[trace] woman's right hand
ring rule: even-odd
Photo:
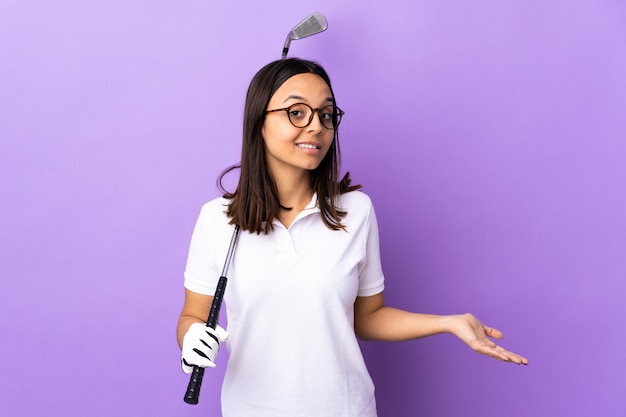
[[[202,323],[194,323],[189,328],[185,334],[183,340],[181,363],[183,372],[190,374],[193,370],[194,365],[204,368],[209,367],[215,367],[215,359],[219,350],[220,343],[226,341],[228,337],[228,333],[218,325],[215,330]]]

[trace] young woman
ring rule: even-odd
[[[185,274],[185,301],[179,320],[177,332],[184,371],[191,372],[192,366],[213,366],[220,342],[226,340],[226,332],[218,327],[215,331],[204,326],[235,224],[241,227],[241,235],[228,274],[229,282],[225,297],[229,332],[227,344],[230,356],[222,389],[222,411],[224,417],[376,417],[374,389],[356,339],[396,341],[409,340],[446,332],[454,334],[477,352],[508,362],[527,364],[526,359],[499,346],[489,339],[503,337],[498,330],[485,326],[472,314],[441,316],[412,313],[385,306],[383,297],[384,281],[380,260],[377,222],[370,199],[351,184],[347,174],[339,181],[340,155],[337,131],[343,112],[338,108],[328,75],[317,63],[299,59],[285,59],[268,64],[257,73],[250,84],[246,100],[240,178],[236,190],[203,206],[192,237]]]

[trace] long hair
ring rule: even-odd
[[[230,223],[239,225],[242,229],[254,233],[269,233],[273,228],[272,221],[279,217],[280,210],[286,208],[281,205],[276,184],[267,167],[265,147],[261,132],[265,121],[268,103],[276,91],[286,81],[297,74],[308,73],[320,76],[328,85],[335,105],[335,97],[328,74],[318,63],[296,58],[290,58],[272,62],[263,67],[253,78],[248,89],[244,112],[243,137],[241,163],[230,167],[223,171],[218,180],[218,187],[230,201],[226,213],[231,218]],[[338,208],[338,198],[341,194],[361,188],[360,184],[351,187],[349,173],[346,173],[342,180],[338,181],[340,166],[340,150],[338,138],[338,129],[336,128],[331,146],[318,167],[310,171],[312,190],[317,193],[318,204],[324,224],[332,230],[346,229],[340,220],[347,214]],[[225,175],[240,167],[239,181],[235,192],[226,192],[222,182]]]

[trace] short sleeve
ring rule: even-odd
[[[198,217],[192,234],[184,276],[184,285],[188,290],[205,295],[214,295],[220,273],[216,260],[215,242],[219,239],[220,228],[216,226],[216,220],[225,216],[216,209],[216,202],[209,202],[203,206]]]
[[[361,297],[375,295],[381,293],[384,289],[384,275],[382,269],[380,256],[379,235],[378,226],[374,208],[368,197],[368,208],[364,224],[365,255],[359,269],[359,287],[357,295]]]

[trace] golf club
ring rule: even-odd
[[[287,36],[283,49],[282,55],[282,59],[286,58],[290,45],[291,41],[301,39],[321,32],[327,29],[328,25],[326,20],[323,14],[319,12],[314,12],[302,21],[291,30]]]

